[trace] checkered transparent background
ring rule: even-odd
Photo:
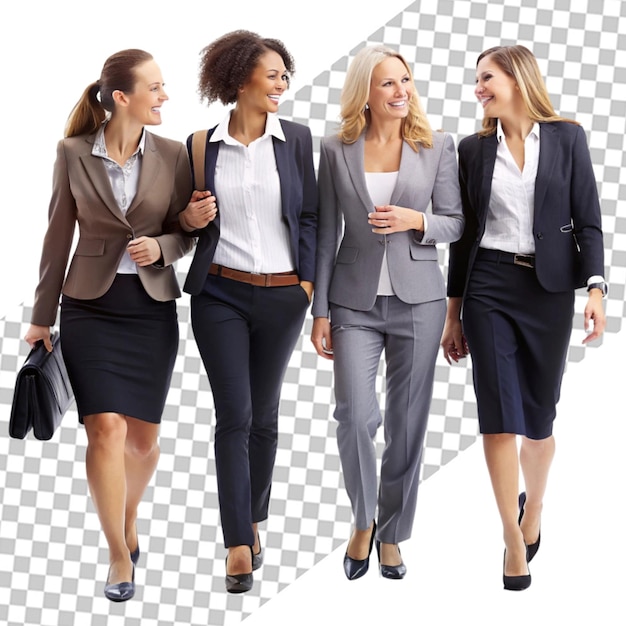
[[[311,319],[307,320],[287,373],[282,396],[279,445],[269,520],[261,530],[267,557],[250,593],[237,596],[226,594],[223,581],[225,552],[219,522],[212,441],[214,424],[212,398],[191,331],[187,296],[179,300],[180,348],[162,425],[160,465],[140,508],[139,529],[141,552],[136,600],[115,606],[101,595],[108,560],[106,544],[88,493],[84,464],[86,438],[73,409],[69,411],[51,442],[10,440],[6,430],[15,374],[28,352],[23,338],[30,316],[30,302],[14,308],[0,323],[0,480],[0,623],[14,626],[26,624],[71,626],[116,624],[150,626],[236,624],[346,540],[350,533],[351,513],[343,487],[335,441],[331,366],[316,356],[309,341]],[[356,35],[349,51],[281,106],[281,116],[310,125],[317,149],[321,137],[336,130],[340,92],[351,56],[365,43],[383,43],[397,48],[413,65],[417,86],[433,127],[446,129],[457,141],[476,130],[480,116],[473,94],[476,55],[491,45],[522,43],[535,52],[557,111],[580,121],[586,129],[602,202],[609,295],[606,304],[609,334],[620,331],[625,312],[626,224],[624,165],[626,54],[626,3],[615,0],[494,1],[434,0],[413,3],[362,42]],[[477,427],[470,363],[450,368],[441,358],[436,367],[436,380],[422,478],[427,478],[477,440]],[[577,297],[575,326],[581,329],[584,293]],[[569,361],[579,361],[585,356],[583,347],[571,345]],[[378,379],[380,400],[384,404],[383,365]],[[181,282],[190,261],[187,257],[178,266]],[[440,249],[440,262],[446,268],[446,249]]]

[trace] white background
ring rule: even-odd
[[[105,59],[115,51],[131,47],[148,50],[160,65],[170,100],[162,109],[162,125],[152,130],[183,142],[191,132],[217,123],[223,116],[224,108],[214,104],[209,110],[197,94],[197,74],[200,50],[218,36],[240,27],[283,40],[295,59],[296,73],[292,82],[292,92],[311,83],[314,77],[408,5],[407,0],[387,0],[376,8],[365,11],[363,2],[322,0],[309,4],[283,0],[272,1],[160,0],[109,0],[100,3],[81,0],[13,2],[3,6],[0,29],[0,139],[1,143],[0,180],[2,215],[0,231],[0,264],[2,280],[0,315],[5,314],[6,306],[31,300],[37,279],[40,247],[47,223],[47,213],[57,141],[62,137],[67,116],[87,85],[98,78]]]
[[[544,512],[542,549],[532,565],[533,585],[528,591],[518,595],[501,591],[501,535],[479,442],[422,485],[414,536],[401,548],[410,572],[403,582],[381,580],[376,574],[376,559],[368,576],[351,584],[342,576],[342,547],[247,620],[250,624],[377,623],[468,624],[626,624],[623,600],[625,569],[623,502],[625,470],[623,443],[626,439],[622,387],[624,381],[622,359],[626,346],[623,333],[606,336],[603,347],[589,349],[584,361],[568,366],[555,430],[558,450]],[[16,304],[32,300],[46,218],[55,148],[68,114],[86,85],[98,77],[103,60],[114,51],[135,46],[151,52],[161,67],[171,100],[162,109],[164,123],[156,132],[183,141],[191,131],[217,123],[224,113],[219,105],[207,110],[195,94],[199,50],[219,35],[239,27],[282,39],[295,57],[297,70],[291,89],[299,89],[409,4],[409,0],[386,0],[380,3],[319,0],[311,3],[277,0],[273,2],[153,1],[110,0],[101,3],[67,0],[13,3],[3,7],[0,31],[0,136],[1,146],[0,315]],[[582,329],[575,329],[574,342],[582,340]]]

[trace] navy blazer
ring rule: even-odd
[[[566,122],[540,123],[540,151],[535,188],[533,231],[535,247],[535,270],[541,286],[549,292],[569,291],[584,286],[588,278],[595,275],[604,275],[604,254],[600,207],[595,178],[584,131],[581,126]],[[485,137],[474,134],[459,142],[459,178],[463,208],[466,221],[464,232],[460,240],[451,245],[448,278],[448,297],[462,297],[485,228],[498,142],[495,134]]]
[[[311,131],[306,126],[285,120],[280,120],[286,141],[272,137],[276,162],[280,180],[282,213],[289,230],[291,250],[297,272],[301,281],[314,281],[315,273],[315,262],[318,200],[313,158]],[[219,209],[216,218],[205,227],[190,234],[198,237],[197,247],[184,286],[184,291],[193,295],[199,294],[204,286],[220,235]],[[209,142],[215,127],[208,131],[205,160],[205,188],[214,192],[214,175],[219,149],[222,142]],[[191,135],[186,142],[191,160]],[[217,202],[219,208],[219,196]]]

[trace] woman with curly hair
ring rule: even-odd
[[[317,196],[310,129],[277,118],[275,114],[294,70],[294,61],[282,42],[245,31],[235,31],[219,38],[203,50],[198,91],[209,103],[216,101],[235,105],[222,122],[207,132],[204,179],[212,207],[208,210],[194,204],[180,216],[182,226],[199,240],[184,288],[190,294],[193,331],[212,387],[216,417],[215,452],[221,522],[228,554],[226,562],[226,589],[234,594],[250,590],[253,583],[253,573],[263,562],[257,523],[267,519],[272,475],[277,445],[278,411],[282,381],[312,296],[315,267]]]
[[[421,458],[432,393],[436,357],[445,315],[445,287],[435,244],[454,241],[462,234],[463,222],[453,139],[445,132],[433,132],[420,105],[410,68],[400,53],[383,46],[364,47],[350,64],[341,98],[341,126],[338,134],[322,140],[319,175],[320,205],[316,287],[312,341],[319,355],[334,360],[337,438],[346,489],[352,504],[355,527],[344,558],[345,575],[352,581],[368,571],[370,551],[376,539],[381,576],[399,580],[407,573],[397,545],[411,536],[416,505]],[[373,440],[382,419],[376,396],[376,377],[383,349],[386,361],[385,443],[378,489],[376,452]]]

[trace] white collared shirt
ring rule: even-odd
[[[264,134],[246,146],[230,136],[228,128],[231,113],[216,128],[211,137],[210,142],[221,141],[215,169],[214,190],[220,215],[220,236],[213,260],[217,264],[238,270],[259,273],[276,273],[295,270],[295,265],[291,252],[288,226],[283,218],[282,211],[280,181],[274,151],[273,140],[286,141],[279,119],[274,114],[268,114]]]
[[[507,145],[500,121],[497,121],[497,136],[498,144],[492,182],[491,194],[488,209],[484,235],[480,243],[481,247],[523,254],[534,254],[535,250],[533,230],[535,183],[540,150],[540,128],[538,123],[534,124],[524,143],[524,169],[520,171]]]
[[[126,162],[123,167],[108,156],[104,135],[105,121],[100,128],[97,133],[92,150],[92,155],[103,159],[106,170],[117,205],[124,216],[135,197],[137,192],[142,163],[142,158],[145,148],[145,128],[143,131],[137,149]],[[117,269],[117,273],[126,274],[137,274],[137,267],[130,257],[129,253],[126,249]]]

